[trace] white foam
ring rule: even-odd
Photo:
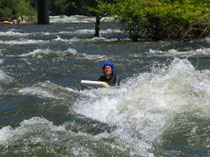
[[[50,23],[86,23],[95,22],[95,18],[94,17],[90,17],[79,15],[75,15],[73,16],[50,16]]]
[[[94,17],[92,17],[80,15],[67,16],[63,15],[61,16],[50,16],[50,23],[86,23],[95,22],[96,18]],[[101,22],[112,22],[116,21],[116,17],[103,17],[101,20]]]
[[[115,41],[119,41],[119,39],[117,38],[110,38],[110,39],[100,36],[102,37],[94,37],[90,39],[85,40],[88,41],[96,42],[95,41],[97,42],[100,41],[111,42]],[[125,41],[129,39],[123,39]],[[122,40],[121,39],[121,41],[122,41]]]
[[[33,44],[37,44],[46,43],[50,41],[39,40],[25,39],[21,39],[19,40],[14,40],[4,41],[0,40],[0,44],[15,45],[24,45]]]
[[[1,68],[0,70],[0,81],[3,82],[8,83],[13,81],[12,77],[8,76]]]
[[[95,37],[91,38],[81,39],[75,37],[70,39],[67,39],[61,38],[58,34],[56,38],[51,40],[52,41],[48,40],[39,40],[27,39],[11,40],[0,40],[0,44],[13,45],[28,45],[39,44],[43,44],[48,43],[53,41],[57,42],[57,41],[69,43],[78,42],[96,42],[100,41],[109,42],[117,41],[120,40],[116,38],[112,38],[108,39],[104,37]],[[125,40],[129,40],[127,39],[122,39]]]
[[[71,42],[71,38],[70,40],[68,39],[64,39],[57,35],[57,38],[52,40],[56,41],[69,42]]]
[[[99,60],[103,61],[108,60],[108,57],[104,55],[95,55],[83,53],[79,53],[76,49],[69,47],[67,50],[63,51],[56,51],[48,49],[35,49],[34,51],[26,53],[19,55],[21,57],[33,57],[37,58],[54,57],[52,58],[59,57],[66,57],[70,55],[72,55],[78,58],[92,60]]]
[[[64,39],[59,36],[58,35],[56,39],[53,40],[55,41],[70,42],[68,43],[79,42],[96,42],[100,41],[107,42],[119,41],[119,39],[117,38],[111,38],[109,39],[102,36],[98,37],[89,38],[81,39],[76,37],[69,39]],[[124,38],[126,39],[122,39],[125,41],[129,40],[128,38]]]
[[[60,99],[62,98],[57,97],[48,91],[44,91],[42,88],[38,87],[25,87],[27,88],[20,89],[18,92],[24,95],[33,95],[45,98],[49,98]]]
[[[104,17],[100,20],[103,22],[111,22],[118,21],[116,20],[117,16],[113,16],[111,17]]]
[[[196,70],[188,60],[184,59],[183,60],[176,58],[171,64],[170,66],[160,69],[154,69],[152,73],[145,73],[139,74],[139,76],[129,80],[118,89],[103,89],[84,91],[86,96],[82,99],[80,98],[74,105],[74,110],[78,113],[85,115],[87,117],[100,121],[112,126],[117,126],[117,129],[109,135],[122,141],[130,147],[134,154],[145,156],[154,156],[148,151],[151,149],[153,141],[164,131],[176,115],[182,113],[203,114],[210,115],[210,71],[201,72]]]
[[[1,130],[0,128],[0,144],[3,145],[7,144],[8,141],[9,143],[10,138],[11,140],[13,136],[14,136],[12,132],[12,128],[9,126],[5,127],[4,126]]]
[[[34,36],[39,35],[43,35],[48,36],[46,35],[51,35],[64,34],[61,32],[62,33],[58,33],[56,32],[57,33],[45,32],[40,32],[26,33],[19,32],[15,30],[10,30],[6,32],[0,32],[0,36],[4,36],[19,37]],[[67,31],[66,33],[68,33]]]
[[[13,31],[9,30],[11,31],[4,32],[0,32],[0,36],[18,36],[19,37],[31,35],[28,33],[22,33]]]
[[[117,29],[108,29],[104,30],[101,30],[100,33],[103,34],[120,34],[125,33],[121,30]]]
[[[56,51],[49,49],[35,49],[34,51],[26,53],[20,55],[18,56],[25,57],[31,57],[42,58],[50,56],[57,57],[63,57],[70,54],[71,55],[77,55],[79,54],[76,49],[70,48],[70,46],[67,50],[63,51]]]
[[[114,38],[108,39],[104,37],[97,37],[82,39],[80,39],[76,37],[69,39],[65,39],[61,38],[58,34],[57,37],[51,41],[58,41],[70,43],[77,42],[85,42],[83,41],[88,42],[96,42],[101,41],[110,42],[117,41],[120,39]],[[127,40],[129,39],[125,39],[123,40]]]
[[[78,51],[77,50],[70,47],[65,51],[63,52],[68,53],[75,55],[79,55]]]
[[[92,55],[84,53],[82,53],[79,58],[83,58],[86,59],[91,60],[104,61],[109,60],[107,56],[103,55]]]
[[[95,30],[91,29],[80,29],[82,30],[77,30],[71,33],[76,34],[94,34],[95,32]]]
[[[66,131],[64,127],[62,126],[56,126],[51,122],[43,118],[37,117],[30,118],[32,119],[22,121],[19,127],[13,129],[12,127],[8,126],[4,127],[0,129],[0,145],[8,145],[16,143],[14,142],[20,139],[24,139],[25,137],[23,136],[32,135],[33,133],[37,133],[37,132],[42,130],[57,131]],[[32,136],[31,141],[32,143],[36,143],[44,139],[38,138],[33,138]]]
[[[49,49],[37,49],[33,51],[32,52],[26,53],[19,55],[19,56],[23,57],[27,57],[31,56],[29,57],[44,58],[46,56],[50,55],[54,55],[53,54],[57,56],[62,55],[62,53],[58,51],[54,51]]]
[[[79,29],[81,30],[77,30],[73,32],[61,32],[59,33],[64,33],[79,34],[94,34],[95,32],[95,30],[93,29]],[[102,35],[111,34],[120,34],[124,32],[118,29],[107,29],[103,30],[104,29],[100,30],[100,34]]]
[[[156,55],[166,56],[181,57],[185,57],[200,56],[209,56],[210,54],[210,48],[200,48],[198,49],[186,51],[179,51],[175,49],[171,49],[167,51],[161,51],[150,49],[148,53],[150,56],[150,54],[154,55],[158,56]]]
[[[71,54],[77,57],[78,58],[92,60],[99,60],[103,61],[108,60],[108,57],[104,55],[95,55],[83,53],[80,53],[76,50],[72,48],[69,48],[65,51],[63,52],[66,54]]]
[[[61,99],[65,99],[66,95],[64,95],[69,93],[76,92],[74,93],[78,92],[74,90],[75,89],[63,87],[53,83],[49,81],[44,81],[46,82],[41,82],[31,87],[26,87],[22,89],[18,90],[18,94],[19,93],[23,95],[30,95],[37,96],[41,98],[51,98],[59,100]],[[60,92],[57,92],[58,91]]]
[[[0,64],[3,64],[4,60],[5,59],[0,59]],[[1,50],[0,52],[1,54]]]

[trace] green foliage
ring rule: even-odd
[[[9,8],[2,8],[0,11],[0,17],[8,18],[13,17],[13,12],[12,14],[13,10]]]
[[[136,41],[140,38],[151,39],[155,40],[166,39],[184,39],[182,40],[193,38],[209,36],[210,34],[210,0],[141,0],[70,0],[50,0],[50,15],[72,15],[76,14],[91,15],[96,15],[99,19],[104,16],[113,16],[125,26],[125,30],[129,32],[132,39]],[[0,17],[16,19],[21,15],[25,15],[31,19],[35,17],[36,13],[35,9],[37,1],[35,0],[0,0]]]
[[[30,2],[26,0],[0,0],[0,16],[1,18],[18,19],[21,15],[25,15],[26,16],[30,19],[32,20],[36,14],[36,13],[35,9],[32,8]]]
[[[67,14],[67,10],[68,10],[71,4],[67,1],[69,0],[52,0],[51,3],[51,9],[53,12],[53,14],[57,15],[55,14],[61,14],[59,15],[63,14]],[[73,5],[75,4],[73,3],[72,3]]]
[[[94,12],[94,14],[102,16],[105,16],[112,15],[112,13],[114,9],[113,4],[112,6],[113,2],[114,1],[109,0],[111,1],[97,0],[96,0],[97,6],[96,5],[93,9],[93,7],[89,7],[89,11],[92,12]]]
[[[181,38],[201,37],[209,35],[210,30],[209,26],[210,18],[210,0],[203,0],[199,1],[193,0],[115,0],[110,8],[110,4],[104,3],[98,3],[98,8],[103,8],[98,11],[104,10],[111,15],[116,15],[119,21],[124,24],[125,28],[130,34],[132,39],[136,41],[139,38],[151,38],[157,40],[168,38],[183,39]],[[202,27],[198,25],[202,23]]]
[[[22,1],[24,0],[20,1],[17,7],[17,15],[18,17],[22,15],[24,15],[28,17],[29,19],[29,21],[33,21],[35,17],[36,13],[35,9],[33,9],[30,3],[31,2],[26,1]]]
[[[52,15],[71,15],[78,14],[89,15],[89,9],[87,8],[91,7],[94,8],[96,5],[96,0],[50,0],[50,10]]]

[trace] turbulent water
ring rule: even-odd
[[[94,37],[94,19],[81,16],[64,17],[51,17],[50,25],[23,24],[15,25],[0,25],[0,157],[7,157],[87,157],[177,157],[181,156],[198,157],[210,156],[210,51],[210,38],[187,42],[162,41],[158,42],[131,42],[126,33],[121,30],[121,26],[106,19],[102,24],[99,38]],[[121,81],[119,88],[104,88],[81,90],[80,85],[80,80],[96,80],[102,73],[102,66],[104,61],[112,61],[115,65],[115,71]]]

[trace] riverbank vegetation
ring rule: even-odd
[[[67,0],[52,0],[51,2],[56,6],[60,5],[60,8],[62,8],[61,4],[63,3],[65,9],[63,9],[64,13],[69,11],[71,15],[72,14],[82,13],[88,15],[92,15],[96,16],[96,31],[95,35],[98,36],[100,27],[100,19],[105,16],[114,16],[124,27],[125,31],[130,34],[130,38],[134,41],[138,41],[139,39],[154,40],[172,39],[179,40],[189,40],[197,38],[201,38],[210,36],[210,0],[147,0],[73,0],[70,2]],[[57,14],[56,10],[62,10],[54,7],[53,11]]]
[[[112,4],[101,1],[99,2],[97,7],[99,12],[103,13],[106,12],[111,16],[116,16],[119,21],[123,24],[126,31],[128,31],[133,41],[137,41],[139,39],[147,39],[158,40],[167,39],[186,40],[190,40],[196,38],[200,38],[210,36],[210,0],[198,0],[200,1],[192,0],[140,0],[113,0]]]
[[[100,23],[100,19],[105,16],[109,16],[116,17],[116,20],[120,22],[124,27],[125,31],[130,34],[130,38],[134,41],[138,41],[139,39],[154,40],[172,39],[181,40],[190,40],[196,38],[200,38],[210,36],[210,0],[139,0],[68,0],[50,0],[50,15],[72,15],[79,14],[91,16],[96,16],[96,26],[97,30],[96,34],[99,35]],[[36,16],[36,12],[37,0],[0,0],[0,17],[13,18],[19,18],[22,14],[32,18]]]
[[[28,21],[34,21],[36,17],[36,12],[35,8],[33,8],[30,2],[31,1],[25,0],[0,0],[0,18],[9,19],[15,19],[24,18],[22,17],[27,18]]]

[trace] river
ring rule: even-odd
[[[94,19],[82,16],[61,17],[55,16],[50,18],[51,25],[22,24],[12,25],[0,25],[0,157],[110,157],[189,157],[210,156],[210,44],[210,38],[203,39],[187,42],[168,41],[144,42],[133,42],[128,39],[128,35],[121,30],[121,26],[117,23],[105,21],[101,24],[100,38],[94,37]],[[96,80],[102,73],[102,66],[105,61],[112,61],[115,65],[115,72],[121,80],[119,88],[103,88],[82,90],[80,86],[80,80]]]

